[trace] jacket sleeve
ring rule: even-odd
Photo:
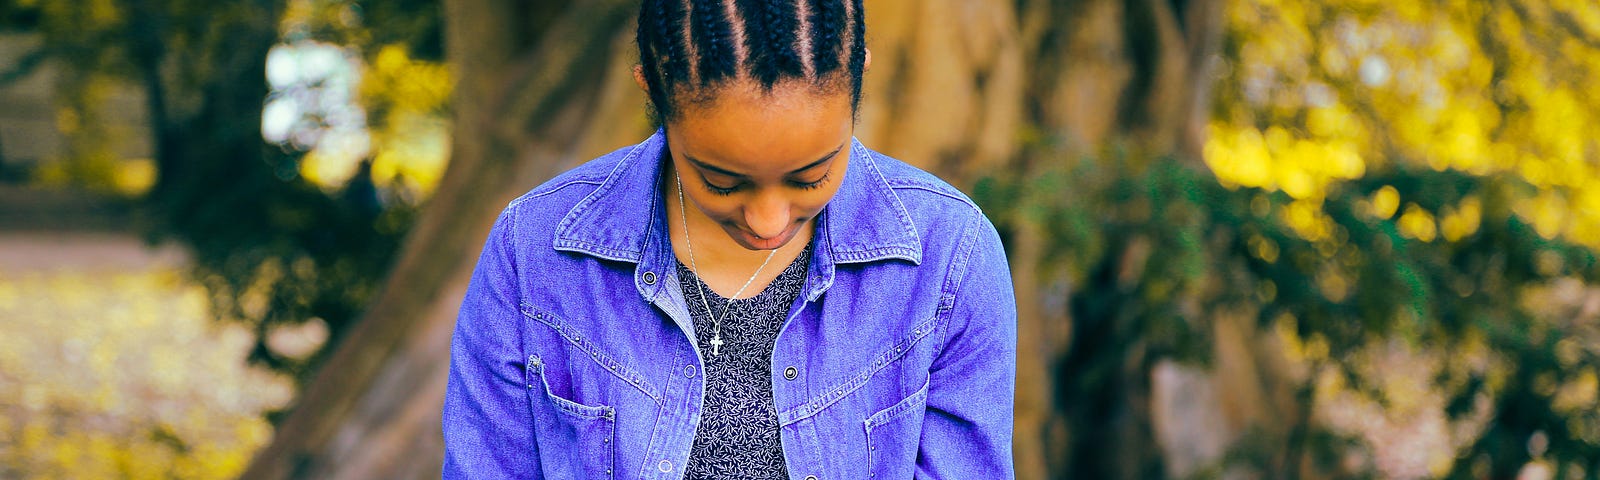
[[[1012,444],[1017,338],[1016,302],[1005,252],[994,226],[980,213],[966,233],[972,246],[969,254],[958,252],[951,276],[959,278],[948,320],[944,345],[931,367],[916,478],[942,479],[1014,479]]]
[[[536,478],[540,472],[525,377],[522,337],[522,317],[518,308],[518,281],[514,266],[511,230],[512,219],[507,208],[494,225],[473,273],[461,307],[452,339],[447,387],[442,412],[442,429],[445,448],[442,475],[444,479]]]

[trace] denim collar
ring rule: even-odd
[[[635,282],[643,296],[653,299],[664,283],[655,280],[675,271],[675,260],[671,250],[661,192],[665,141],[664,132],[660,130],[628,152],[596,189],[570,209],[557,228],[554,249],[637,264]],[[921,242],[907,210],[877,166],[873,153],[852,137],[852,156],[838,192],[819,215],[807,298],[812,301],[833,282],[834,265],[900,259],[919,265],[921,261]]]

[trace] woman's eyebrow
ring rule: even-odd
[[[692,156],[685,154],[685,158],[697,167],[706,170],[719,174],[732,177],[743,178],[748,177],[746,175],[732,171],[706,163]],[[790,171],[789,174],[796,174],[818,166],[834,158],[845,148],[842,143],[838,148],[822,157],[799,168]]]

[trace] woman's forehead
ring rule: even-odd
[[[783,91],[753,92],[748,89],[727,89],[711,101],[692,109],[684,110],[668,129],[674,150],[699,162],[742,174],[785,173],[812,163],[842,148],[852,135],[854,120],[847,95],[818,95],[807,89]]]

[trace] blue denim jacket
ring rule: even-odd
[[[443,418],[444,478],[682,479],[701,412],[705,386],[692,323],[679,285],[660,192],[664,136],[659,132],[646,141],[590,161],[543,184],[510,203],[494,225],[466,293],[454,334]],[[776,340],[769,373],[788,473],[792,479],[1012,479],[1011,453],[1016,352],[1016,306],[1005,254],[994,226],[966,196],[934,176],[854,143],[840,190],[819,215],[809,275]]]

